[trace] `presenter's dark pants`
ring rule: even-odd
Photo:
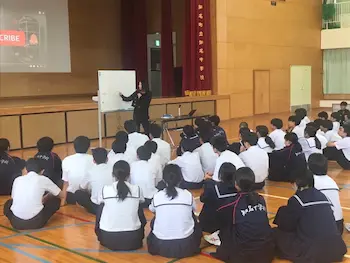
[[[148,137],[149,133],[149,119],[148,114],[140,113],[135,110],[134,112],[134,116],[133,117],[137,127],[137,132],[140,132],[140,126],[142,125],[144,132]]]

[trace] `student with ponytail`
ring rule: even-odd
[[[305,142],[303,145],[303,152],[305,156],[306,161],[308,160],[310,155],[314,153],[321,153],[322,155],[322,146],[320,141],[316,136],[317,130],[315,127],[307,125],[305,129]]]
[[[267,210],[264,198],[252,190],[255,183],[255,176],[253,171],[249,167],[244,167],[237,170],[236,175],[236,181],[235,186],[238,191],[237,195],[231,203],[221,206],[218,210],[219,218],[221,223],[219,236],[222,243],[218,248],[216,253],[211,255],[225,262],[240,263],[244,262],[255,263],[268,263],[272,262],[274,255],[274,249],[272,233],[267,215]]]
[[[97,210],[96,219],[95,232],[102,246],[114,251],[124,251],[140,249],[143,245],[142,241],[144,237],[144,228],[146,224],[146,220],[143,211],[140,207],[140,203],[144,202],[144,198],[141,190],[139,186],[133,185],[127,182],[130,175],[130,165],[125,161],[122,160],[115,163],[113,167],[113,176],[116,180],[113,184],[103,187],[102,191],[99,197],[99,202],[100,204]]]
[[[266,126],[262,125],[256,127],[256,132],[259,139],[258,142],[258,146],[262,149],[266,151],[267,153],[271,153],[276,147],[275,143],[273,141],[268,135],[268,129]]]
[[[202,233],[196,220],[193,213],[196,209],[196,205],[193,197],[191,193],[178,187],[182,179],[181,168],[174,164],[169,164],[164,168],[163,175],[163,179],[166,185],[165,189],[155,194],[149,209],[156,215],[151,223],[151,231],[147,239],[148,250],[151,255],[157,255],[169,258],[181,258],[190,257],[200,253],[200,246]]]

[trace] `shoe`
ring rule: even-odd
[[[204,238],[207,242],[211,244],[216,246],[220,246],[221,245],[221,241],[219,237],[219,231],[217,231],[215,232],[210,235],[205,235]]]

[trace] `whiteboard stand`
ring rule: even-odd
[[[99,146],[101,149],[102,145],[102,136],[103,138],[102,133],[102,115],[103,113],[101,111],[100,94],[100,91],[98,91],[98,126],[99,142]]]

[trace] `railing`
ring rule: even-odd
[[[345,28],[349,28],[350,26],[350,0],[346,2],[338,3],[334,4],[335,6],[335,15],[333,19],[325,21],[323,21],[323,29],[328,29]]]

